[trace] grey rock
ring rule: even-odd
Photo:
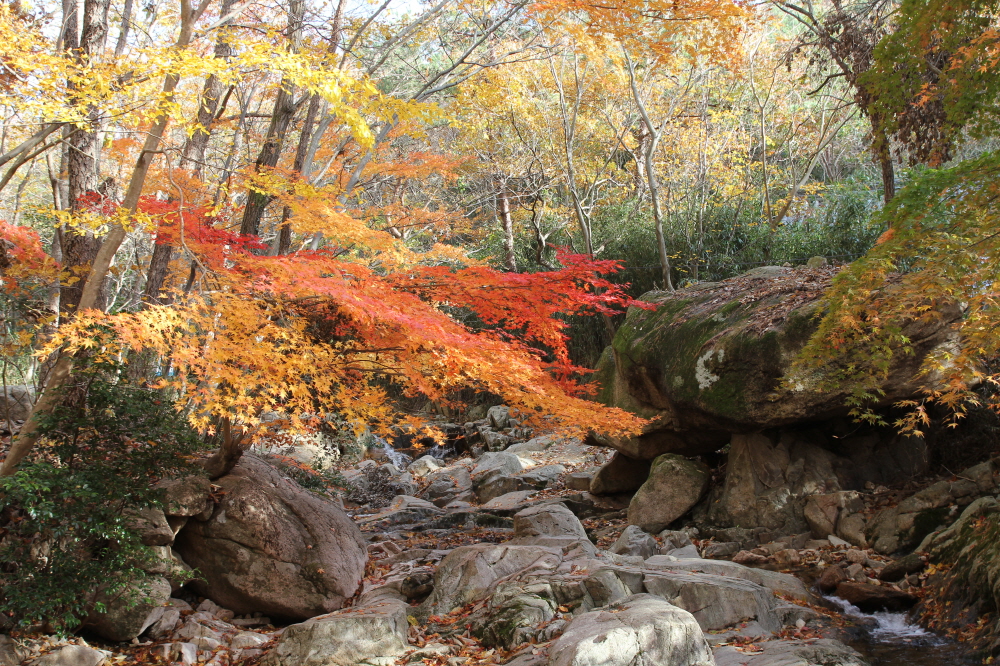
[[[471,476],[468,469],[461,465],[455,465],[430,473],[426,478],[429,485],[419,494],[422,498],[427,499],[441,506],[453,500],[460,495],[471,491],[473,486]]]
[[[5,634],[0,634],[0,666],[20,666],[27,655],[27,650],[17,641]]]
[[[174,539],[174,531],[168,522],[163,510],[154,507],[150,507],[135,511],[129,512],[130,527],[139,534],[143,544],[147,546],[163,546],[172,544]]]
[[[239,614],[260,612],[276,618],[303,619],[336,609],[357,590],[367,558],[364,540],[356,525],[337,504],[304,490],[258,458],[245,454],[232,472],[216,481],[225,492],[210,521],[191,521],[178,536],[175,547],[187,563],[199,570],[204,579],[190,584],[198,593]]]
[[[507,649],[531,640],[546,639],[546,636],[541,634],[546,624],[555,618],[557,605],[550,585],[546,582],[523,583],[513,582],[500,585],[491,596],[484,610],[473,623],[473,635],[478,636],[486,647],[500,647]]]
[[[168,516],[176,516],[187,517],[198,516],[205,513],[207,507],[211,506],[210,494],[211,486],[209,479],[205,476],[199,475],[192,475],[174,479],[165,479],[158,482],[154,487],[162,491],[164,499],[164,513]]]
[[[496,474],[514,475],[524,470],[524,466],[519,458],[515,454],[505,451],[484,453],[476,462],[476,466],[472,469],[471,474],[473,481],[477,484]]]
[[[85,624],[90,630],[104,638],[114,641],[127,641],[138,636],[163,613],[162,608],[171,595],[171,584],[163,578],[154,577],[149,580],[146,586],[132,586],[112,598],[103,592],[98,592],[94,600],[103,604],[106,610],[100,613],[94,610],[89,613]]]
[[[691,614],[651,595],[635,595],[605,610],[598,610],[582,614],[573,619],[563,634],[550,648],[550,666],[658,666],[666,664],[673,666],[712,666],[714,662],[701,630]]]
[[[501,578],[512,579],[531,573],[540,575],[557,570],[563,558],[559,551],[536,546],[481,543],[454,549],[440,563],[435,573],[433,593],[419,606],[423,615],[444,615],[453,609],[487,596],[494,582]]]
[[[732,562],[721,560],[689,559],[672,561],[667,556],[655,556],[646,560],[643,566],[648,569],[682,572],[698,572],[746,580],[769,589],[774,593],[804,602],[812,602],[813,598],[802,581],[792,575],[746,566]]]
[[[831,639],[806,640],[786,640],[762,642],[755,643],[762,651],[758,653],[750,653],[742,652],[729,645],[715,648],[714,653],[716,666],[869,666],[869,662],[864,659],[861,654],[841,642]]]
[[[773,632],[781,628],[781,620],[775,611],[776,604],[774,594],[767,588],[746,580],[708,574],[666,571],[646,574],[644,584],[647,591],[691,612],[705,631],[722,629],[755,619],[766,631]]]
[[[652,535],[644,531],[639,527],[635,525],[628,525],[618,539],[610,548],[611,552],[622,555],[632,555],[641,557],[645,559],[657,554],[659,550],[659,547]]]
[[[653,460],[648,477],[633,497],[628,510],[628,520],[630,524],[637,525],[647,532],[655,533],[660,531],[685,514],[702,498],[708,486],[710,471],[706,465],[672,454],[664,454]]]
[[[377,657],[397,657],[407,650],[407,603],[396,601],[384,601],[376,605],[322,615],[286,628],[273,649],[269,651],[262,662],[266,666],[352,666]]]
[[[707,559],[717,559],[729,557],[736,554],[740,550],[740,546],[739,542],[710,542],[702,548],[702,556]]]
[[[585,529],[580,520],[563,503],[550,503],[530,507],[516,513],[513,518],[514,536],[519,537],[550,536],[550,537],[570,537],[576,539],[588,540]]]
[[[26,421],[35,403],[33,387],[25,385],[8,385],[2,387],[0,394],[0,421],[5,427],[8,418],[12,421]]]
[[[425,455],[413,461],[406,469],[415,477],[424,477],[442,468],[442,464],[439,460],[429,455]]]
[[[502,430],[510,426],[510,408],[504,405],[499,405],[490,408],[487,412],[486,418],[492,428],[498,430]]]
[[[541,452],[546,450],[552,446],[558,439],[550,435],[545,435],[532,438],[524,442],[521,442],[510,445],[506,450],[512,453],[522,453]]]
[[[378,522],[388,525],[419,523],[439,517],[445,514],[445,510],[426,500],[408,495],[398,495],[384,508],[377,513],[358,519],[358,523],[365,524]]]

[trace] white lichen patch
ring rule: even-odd
[[[720,363],[724,357],[724,349],[717,350],[710,350],[697,359],[695,369],[695,378],[701,391],[707,389],[720,379],[719,375],[714,374],[706,367],[706,363],[715,355]]]

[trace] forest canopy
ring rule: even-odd
[[[926,368],[948,377],[948,390],[927,396],[960,411],[996,379],[998,242],[996,207],[996,2],[920,0],[814,3],[513,1],[349,2],[202,0],[69,0],[61,4],[7,0],[0,5],[0,216],[4,383],[49,386],[35,412],[51,409],[59,388],[72,385],[75,365],[104,357],[126,363],[130,375],[169,390],[178,408],[200,429],[256,435],[266,412],[287,413],[294,427],[308,427],[309,415],[335,412],[357,427],[421,427],[423,420],[404,404],[419,397],[446,411],[472,390],[498,395],[530,420],[574,431],[636,432],[640,419],[588,401],[587,375],[623,313],[643,292],[726,278],[763,264],[802,263],[814,255],[849,265],[827,296],[826,318],[800,363],[825,363],[859,339],[888,355],[898,353],[904,322],[933,315],[940,302],[962,303],[961,344]],[[871,398],[882,361],[846,369],[860,408]],[[8,475],[37,439],[36,422],[28,421],[3,466]],[[890,297],[879,291],[887,276],[902,276]],[[907,426],[917,428],[925,414],[918,405]]]

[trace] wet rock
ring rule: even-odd
[[[399,601],[384,601],[375,605],[326,614],[286,628],[272,650],[268,652],[262,662],[266,666],[353,666],[378,657],[397,657],[407,650],[407,604]]]
[[[713,660],[700,628],[691,614],[651,595],[636,595],[610,608],[582,614],[572,620],[564,633],[550,648],[550,665],[555,666],[581,666],[590,665],[617,666],[658,666],[665,663],[674,666],[711,666]]]
[[[897,611],[907,610],[916,604],[917,598],[909,594],[888,587],[850,581],[838,583],[835,594],[865,612],[873,612],[882,610]]]
[[[198,593],[239,614],[259,612],[278,618],[303,619],[334,610],[355,592],[360,582],[367,557],[364,540],[356,525],[337,504],[306,491],[258,458],[245,454],[231,473],[217,480],[224,493],[210,520],[205,522],[191,521],[178,536],[176,547],[186,562],[199,570],[203,578],[191,584]]]
[[[732,557],[732,562],[749,566],[758,566],[768,562],[768,557],[746,550],[742,550]]]
[[[653,533],[660,531],[685,514],[700,500],[708,486],[710,471],[706,465],[672,454],[665,454],[656,458],[653,462],[647,479],[633,497],[628,509],[628,519],[630,524],[637,525],[645,531]]]
[[[620,452],[616,452],[610,461],[600,468],[594,476],[589,489],[594,495],[604,495],[633,492],[639,489],[647,479],[649,475],[651,464],[651,460],[636,460],[625,455]]]
[[[735,554],[740,550],[740,544],[737,542],[710,542],[703,547],[702,556],[707,559],[716,559],[725,558]]]
[[[816,585],[823,593],[830,593],[835,591],[839,584],[850,579],[843,565],[836,565],[827,568],[818,579]]]
[[[926,559],[917,553],[912,553],[887,565],[881,569],[878,576],[880,580],[893,582],[898,581],[910,574],[918,573],[926,567]]]

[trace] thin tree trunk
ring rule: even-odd
[[[277,166],[285,136],[297,108],[294,99],[294,86],[289,80],[282,80],[275,101],[270,122],[263,145],[254,165],[254,172],[258,173],[265,169],[272,169]],[[249,194],[239,232],[244,235],[260,235],[260,221],[267,207],[273,199],[272,195],[253,190]],[[299,49],[305,4],[303,0],[289,0],[288,13],[288,29],[290,41],[290,49],[294,52]]]
[[[212,129],[212,124],[218,112],[225,85],[213,74],[206,79],[202,92],[197,118],[197,126],[182,148],[180,168],[191,168],[194,176],[200,179],[205,154]],[[171,299],[162,291],[174,248],[173,244],[168,242],[156,242],[148,270],[143,300],[146,304],[165,304]],[[225,28],[233,19],[228,19],[220,28],[220,33],[215,45],[214,57],[227,60],[233,53]],[[229,14],[235,4],[235,0],[223,0],[219,13],[224,17]]]
[[[514,231],[510,203],[509,194],[504,186],[501,187],[497,195],[497,205],[498,217],[500,218],[504,239],[504,260],[506,269],[511,272],[516,272],[516,260],[514,244]]]
[[[623,48],[629,75],[630,87],[636,105],[650,138],[647,145],[644,157],[647,181],[652,207],[659,259],[661,266],[661,276],[664,289],[671,292],[675,291],[672,280],[670,259],[667,252],[663,222],[659,199],[659,189],[653,159],[661,134],[653,125],[638,89],[634,73],[634,68],[627,52]]]

